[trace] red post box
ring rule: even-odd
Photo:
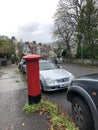
[[[26,62],[26,71],[27,77],[28,91],[28,99],[29,105],[34,104],[32,103],[37,103],[41,100],[41,96],[40,83],[39,68],[39,59],[42,57],[38,55],[35,55],[31,54],[33,55],[28,55],[23,57],[24,60],[25,58]]]

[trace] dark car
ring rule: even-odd
[[[70,101],[72,105],[72,109],[73,119],[74,119],[76,124],[80,129],[81,130],[98,130],[98,74],[92,74],[88,75],[82,76],[73,80],[70,86],[67,91],[67,97],[68,101]]]
[[[24,74],[27,73],[25,71],[25,67],[26,61],[24,59],[20,59],[22,60],[20,61],[18,66],[20,71]]]

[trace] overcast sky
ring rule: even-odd
[[[56,10],[57,6],[59,0],[0,0],[0,35],[5,35],[11,38],[11,36],[15,36],[18,40],[22,39],[24,41],[35,41],[44,43],[53,41],[52,39],[51,26],[53,23],[53,16]]]

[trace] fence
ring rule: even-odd
[[[65,62],[70,63],[85,64],[92,65],[98,65],[98,59],[93,59],[93,61],[90,59],[66,59]]]

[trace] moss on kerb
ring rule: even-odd
[[[48,130],[58,130],[56,129],[61,130],[79,130],[75,125],[72,120],[68,117],[62,112],[58,109],[60,109],[57,104],[53,103],[50,101],[44,98],[37,104],[29,105],[30,104],[26,103],[23,109],[23,111],[24,111],[29,114],[29,113],[33,112],[37,112],[42,115],[42,114],[46,114],[47,117],[47,121],[48,119],[50,123],[49,127],[50,126]]]

